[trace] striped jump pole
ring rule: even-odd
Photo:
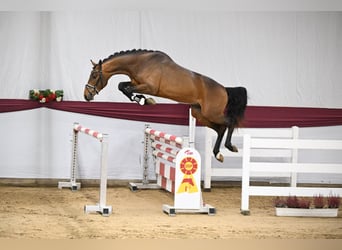
[[[77,132],[82,132],[97,139],[101,141],[103,140],[103,134],[101,133],[88,128],[84,127],[81,125],[77,123],[74,123],[74,131]]]
[[[86,213],[97,212],[101,213],[104,216],[109,216],[112,212],[112,207],[106,205],[107,178],[108,139],[108,135],[85,127],[77,123],[73,123],[73,139],[72,148],[71,171],[71,177],[69,182],[58,182],[58,188],[68,187],[73,191],[80,189],[81,184],[76,182],[76,177],[78,166],[77,158],[78,146],[78,136],[79,132],[83,133],[92,137],[98,140],[101,144],[101,157],[100,192],[100,198],[99,202],[95,205],[85,205],[84,209]]]

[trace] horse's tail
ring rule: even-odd
[[[243,126],[243,122],[245,110],[247,105],[247,89],[243,87],[228,87],[224,88],[226,89],[228,96],[228,101],[226,109],[226,115],[228,120],[229,126],[233,126],[234,128]]]

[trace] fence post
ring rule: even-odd
[[[250,149],[251,143],[251,137],[248,133],[243,136],[243,148],[242,171],[242,188],[241,209],[241,213],[244,215],[249,215],[249,194],[250,174],[250,161],[251,147]]]
[[[196,119],[192,116],[191,111],[191,107],[189,110],[189,147],[191,148],[195,148],[195,137],[196,123]]]
[[[106,207],[106,199],[107,179],[107,171],[108,147],[108,136],[107,134],[103,134],[103,136],[101,144],[101,170],[100,189],[100,207]]]
[[[297,174],[296,172],[292,172],[291,175],[291,181],[290,186],[292,187],[296,187],[297,185]],[[293,126],[292,129],[292,136],[294,140],[297,140],[299,137],[299,128],[297,126]],[[297,163],[298,161],[298,148],[293,148],[292,151],[292,163]]]
[[[68,182],[58,182],[58,188],[61,189],[64,187],[69,187],[73,191],[79,190],[81,187],[81,183],[76,182],[76,178],[78,170],[78,157],[77,153],[78,149],[78,131],[74,129],[74,128],[79,124],[75,122],[73,125],[73,130],[72,138],[71,143],[72,143],[71,148],[71,160],[70,177],[70,181]]]
[[[211,186],[211,175],[212,169],[211,165],[212,155],[212,139],[211,132],[209,128],[205,128],[205,144],[204,163],[204,172],[205,170],[204,177],[204,190],[210,190]]]

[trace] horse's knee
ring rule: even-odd
[[[133,89],[131,83],[132,82],[120,82],[118,85],[119,90],[132,101],[134,101]]]
[[[118,88],[121,92],[122,91],[124,90],[126,85],[127,85],[127,82],[121,82],[118,84]]]
[[[118,85],[118,89],[121,90],[123,89],[123,82],[120,82]]]

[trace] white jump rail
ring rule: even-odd
[[[108,139],[108,135],[85,127],[77,123],[73,123],[73,137],[72,148],[71,171],[71,177],[69,182],[59,182],[57,187],[61,189],[65,187],[71,188],[72,191],[79,190],[81,186],[81,183],[76,182],[76,178],[78,166],[77,158],[78,144],[78,133],[80,132],[93,137],[98,140],[101,144],[101,157],[100,192],[100,199],[98,204],[94,205],[85,205],[84,209],[86,213],[97,212],[101,213],[104,216],[109,216],[112,212],[112,207],[106,205],[107,179],[107,173]]]
[[[213,145],[217,136],[213,129],[206,128],[205,141],[205,152],[204,163],[205,167],[204,180],[204,190],[210,190],[212,177],[233,177],[242,178],[242,163],[243,151],[244,153],[243,137],[245,134],[249,134],[254,138],[273,138],[294,139],[298,138],[298,127],[294,126],[295,127],[282,129],[274,128],[241,128],[234,131],[232,139],[233,143],[237,145],[239,152],[231,152],[226,148],[224,146],[224,139],[220,151],[225,158],[223,163],[218,163],[212,152]],[[297,149],[290,149],[261,149],[251,151],[251,157],[274,157],[285,161],[296,162],[298,157]],[[297,181],[297,177],[296,173],[273,173],[272,178],[277,177],[285,177],[290,179],[291,186],[296,186]],[[266,176],[260,172],[253,173],[250,175],[253,177],[261,177]],[[237,164],[232,164],[232,159],[240,160],[241,163]],[[216,162],[216,167],[214,166]]]
[[[245,134],[243,140],[244,149],[243,154],[242,185],[241,212],[243,214],[249,214],[249,196],[286,196],[290,195],[303,196],[312,196],[321,194],[322,195],[327,196],[332,194],[342,196],[342,188],[324,187],[300,187],[292,186],[288,187],[272,186],[256,186],[250,185],[250,178],[252,173],[262,173],[264,176],[266,172],[268,175],[284,173],[319,173],[342,174],[342,140],[326,140],[292,139],[284,139],[274,138],[270,139],[252,138],[249,134]],[[254,161],[252,157],[252,151],[259,149],[267,149],[296,150],[337,150],[341,152],[341,158],[339,163],[314,163],[306,161],[307,162],[280,162],[258,161]]]

